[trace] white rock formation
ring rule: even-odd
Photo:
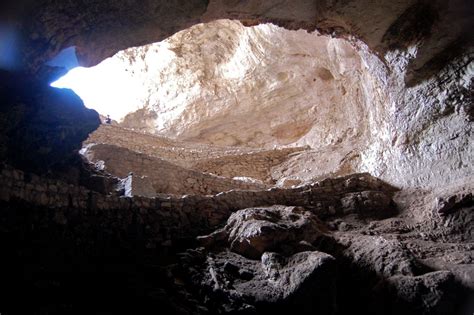
[[[134,76],[147,86],[148,92],[142,111],[125,119],[124,125],[183,139],[222,145],[266,146],[296,144],[301,145],[308,144],[315,147],[336,143],[362,135],[366,131],[362,79],[363,71],[360,57],[353,47],[346,41],[303,31],[291,31],[269,24],[246,28],[236,21],[222,20],[211,23],[197,25],[176,34],[164,42],[126,50],[113,56],[129,64]]]
[[[396,185],[433,187],[471,177],[473,173],[474,145],[472,141],[472,85],[474,73],[474,64],[467,51],[465,57],[453,60],[439,72],[419,82],[410,79],[409,63],[416,58],[421,43],[413,43],[406,48],[395,48],[382,56],[377,56],[363,43],[355,39],[336,39],[301,30],[291,31],[269,24],[245,27],[236,21],[220,20],[206,24],[199,24],[178,33],[160,43],[128,49],[117,53],[112,59],[123,66],[132,81],[140,83],[142,95],[138,95],[133,110],[140,107],[138,111],[128,114],[122,122],[124,126],[183,140],[230,146],[272,147],[309,145],[313,150],[297,156],[274,169],[274,180],[309,180],[329,175],[340,175],[356,171],[367,171]]]
[[[419,186],[434,188],[457,182],[469,182],[474,174],[474,144],[472,135],[473,129],[473,104],[472,93],[474,80],[474,62],[472,58],[473,52],[466,51],[463,57],[455,59],[441,69],[439,73],[435,74],[421,82],[416,82],[410,86],[407,82],[407,66],[416,56],[418,47],[415,45],[404,50],[395,50],[386,54],[384,60],[388,70],[385,74],[381,71],[385,66],[379,59],[367,52],[362,56],[373,75],[379,79],[380,88],[374,89],[372,97],[379,95],[380,102],[374,102],[375,107],[369,111],[369,124],[372,130],[372,139],[368,148],[362,151],[360,168],[400,186],[411,187]]]

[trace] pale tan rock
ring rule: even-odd
[[[200,24],[178,33],[161,43],[125,50],[112,58],[122,61],[133,78],[144,85],[144,98],[139,101],[144,107],[138,112],[127,117],[122,125],[181,139],[223,145],[233,145],[267,147],[292,144],[304,145],[309,143],[313,148],[336,143],[362,135],[365,130],[364,121],[365,104],[359,94],[363,71],[360,56],[347,41],[331,38],[302,30],[290,31],[268,24],[247,28],[237,21],[221,20],[207,24]]]
[[[350,42],[300,30],[290,31],[268,24],[245,28],[237,21],[219,20],[208,24],[199,24],[178,33],[161,43],[125,50],[114,57],[133,69],[133,77],[143,83],[147,92],[141,102],[144,107],[126,118],[122,125],[183,140],[189,140],[223,146],[277,147],[309,145],[313,150],[273,166],[271,177],[275,182],[281,179],[297,179],[307,182],[330,176],[367,171],[393,184],[405,187],[434,186],[471,176],[474,156],[469,118],[467,90],[474,74],[467,58],[453,60],[451,66],[443,68],[438,75],[412,86],[406,86],[405,78],[411,74],[409,65],[417,57],[417,45],[390,51],[381,57],[375,56],[366,44],[354,39]],[[221,169],[219,173],[230,177],[245,176],[258,178],[255,173],[238,174]],[[269,175],[258,179],[269,181]],[[463,71],[453,72],[459,66]]]
[[[170,93],[164,100],[175,96],[184,102],[174,102],[163,118],[166,123],[155,124],[154,112],[143,110],[135,115],[135,120],[143,119],[142,128],[164,131],[187,139],[234,145],[293,145],[295,141],[308,144],[317,150],[342,143],[351,146],[360,159],[349,165],[355,171],[367,171],[394,184],[405,187],[439,187],[458,180],[466,180],[472,177],[474,146],[472,142],[472,37],[469,32],[473,28],[472,7],[470,0],[440,1],[376,1],[372,0],[344,1],[252,1],[194,0],[185,2],[179,1],[114,1],[114,10],[104,10],[97,0],[89,3],[39,1],[31,4],[31,12],[24,24],[26,69],[35,74],[42,64],[64,48],[75,45],[82,65],[93,65],[125,48],[159,41],[193,25],[194,34],[186,31],[177,36],[183,39],[167,57],[180,60],[179,71],[169,70],[161,79]],[[309,42],[309,34],[302,35],[293,45],[265,30],[266,24],[242,31],[236,22],[229,22],[230,28],[220,27],[208,36],[198,32],[200,22],[220,23],[223,18],[238,20],[247,26],[271,22],[289,29],[317,30],[322,34],[335,36],[329,42],[345,44],[329,45],[327,56],[318,49],[311,50],[320,60],[306,63],[301,48],[317,46],[315,42]],[[341,152],[335,152],[328,160],[337,162],[295,169],[296,177],[316,178],[346,172],[339,167]],[[336,97],[332,105],[320,107],[304,116],[297,110],[314,108],[309,104],[319,90],[313,90],[299,75],[311,70],[325,93],[316,98],[326,99],[332,92]],[[217,77],[226,74],[226,80],[246,81],[233,90]],[[215,60],[218,65],[191,73],[187,70]],[[167,76],[177,72],[190,80],[177,83]],[[277,95],[275,103],[271,100],[276,90],[284,82],[290,89]],[[342,81],[343,77],[355,70],[358,83]],[[271,72],[253,71],[250,65],[271,66]],[[202,100],[185,111],[182,103],[191,100]],[[288,95],[288,101],[280,107],[273,105],[281,103],[281,94]],[[295,68],[277,62],[295,60]],[[288,49],[299,52],[290,58],[284,56]],[[331,86],[332,81],[340,82],[338,94]],[[268,97],[259,98],[254,91],[266,92]],[[187,58],[189,51],[197,52],[198,56]],[[256,97],[250,112],[246,105]],[[297,108],[294,118],[287,108]],[[228,108],[238,108],[239,112],[229,113]],[[212,43],[211,37],[219,38],[219,44]],[[244,73],[237,79],[231,73]],[[260,108],[265,110],[266,116],[259,113]],[[254,118],[263,117],[268,120],[258,121]],[[175,93],[185,90],[189,95]]]

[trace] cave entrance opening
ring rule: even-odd
[[[86,143],[85,153],[91,162],[99,164],[121,178],[127,175],[129,171],[149,177],[155,190],[176,193],[194,192],[201,193],[217,192],[234,187],[271,185],[275,184],[285,186],[312,181],[328,175],[345,175],[357,170],[360,163],[360,152],[366,144],[369,132],[368,106],[373,107],[377,100],[370,96],[377,86],[365,64],[363,52],[349,41],[302,30],[292,31],[270,24],[245,27],[239,21],[220,20],[209,23],[194,25],[161,42],[126,49],[90,68],[75,67],[51,86],[73,89],[82,99],[87,107],[95,109],[104,117],[108,115],[117,123],[99,129]],[[176,177],[176,187],[159,182],[166,170],[170,172],[166,180]],[[143,155],[153,160],[153,165],[147,168],[142,165]],[[227,177],[224,181],[206,177],[207,173]],[[205,175],[189,175],[195,171],[201,172]],[[161,165],[153,177],[156,165]],[[240,184],[228,180],[246,182]],[[124,167],[126,157],[130,159]]]
[[[67,68],[69,70],[66,75],[51,83],[51,86],[57,88],[68,88],[74,90],[77,95],[82,99],[86,107],[94,109],[101,115],[105,116],[109,115],[113,119],[118,120],[139,107],[141,95],[146,94],[140,82],[128,74],[128,70],[125,65],[115,58],[108,58],[95,67],[88,68],[79,66],[77,60],[74,46],[64,50],[47,64],[51,66]]]
[[[356,137],[364,132],[365,108],[364,93],[368,87],[361,87],[367,74],[364,70],[359,53],[348,41],[302,30],[291,31],[268,23],[246,28],[239,21],[220,20],[209,23],[196,25],[177,33],[164,41],[121,51],[97,65],[89,68],[77,67],[72,69],[63,77],[51,84],[55,87],[71,88],[81,97],[87,107],[95,109],[102,115],[108,115],[125,127],[185,140],[230,146],[271,147],[293,145],[308,145],[315,147],[339,143],[346,138]]]
[[[45,64],[52,67],[57,67],[67,69],[65,70],[70,70],[75,68],[79,66],[79,64],[76,53],[76,48],[75,46],[71,46],[69,47],[64,49],[53,58]],[[54,85],[51,86],[55,87]]]

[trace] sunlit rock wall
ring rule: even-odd
[[[301,158],[281,172],[305,177],[309,179],[328,174],[341,174],[354,171],[368,171],[394,184],[405,186],[438,186],[472,177],[473,162],[472,125],[472,86],[473,70],[472,53],[468,50],[441,66],[435,64],[430,67],[437,70],[423,80],[410,69],[422,48],[421,41],[416,39],[405,47],[395,46],[383,56],[377,56],[363,43],[354,39],[336,39],[304,31],[289,31],[270,24],[246,27],[235,21],[221,20],[208,24],[201,24],[180,32],[163,42],[120,52],[114,57],[128,64],[134,77],[144,82],[147,90],[142,109],[126,117],[122,125],[181,139],[223,145],[266,147],[293,145],[308,145],[317,151],[309,157]],[[348,168],[346,161],[348,157],[352,159]]]
[[[410,85],[407,81],[407,66],[412,59],[416,58],[418,47],[414,46],[404,51],[396,50],[385,55],[385,60],[391,72],[382,85],[386,100],[381,108],[375,107],[370,117],[379,123],[374,124],[373,137],[368,149],[362,153],[362,169],[400,185],[411,186],[440,187],[450,183],[468,181],[473,175],[474,164],[473,121],[473,81],[474,73],[473,50],[468,50],[442,67],[439,72],[422,81]],[[374,74],[384,77],[383,73],[378,73],[378,69],[382,69],[382,63],[373,57],[367,57],[368,63],[372,64]]]
[[[361,168],[396,184],[407,186],[439,186],[472,176],[473,163],[472,144],[472,45],[473,6],[470,0],[445,0],[422,1],[414,0],[386,1],[361,0],[351,1],[314,1],[310,0],[280,1],[234,1],[222,0],[200,1],[112,1],[62,2],[43,0],[32,2],[30,11],[21,16],[25,66],[30,72],[36,73],[41,64],[66,47],[76,46],[81,65],[94,65],[121,49],[159,41],[176,32],[199,22],[228,18],[242,21],[246,25],[255,25],[266,22],[272,22],[289,29],[317,30],[340,38],[348,38],[356,45],[362,66],[358,94],[350,91],[337,105],[364,110],[345,110],[344,126],[327,133],[324,126],[312,127],[308,130],[314,118],[299,121],[288,119],[292,128],[276,128],[285,125],[269,111],[265,117],[277,122],[262,135],[258,134],[235,139],[221,129],[235,121],[222,119],[221,126],[205,116],[199,128],[172,129],[197,114],[190,110],[181,115],[182,122],[168,123],[165,129],[187,139],[201,139],[215,143],[262,145],[306,143],[327,153],[325,144],[343,146],[350,156],[354,157],[353,169]],[[165,125],[156,124],[157,112],[144,109],[136,115],[148,118],[141,128],[164,130]],[[198,75],[185,91],[195,93],[193,83],[201,81],[208,85],[215,79],[216,68]],[[197,52],[227,52],[249,44],[239,41],[234,46],[194,47]],[[333,164],[331,156],[327,158],[309,159],[314,164],[303,169],[325,168],[318,161],[325,160],[323,165]],[[299,84],[294,86],[294,92],[313,91],[299,78]],[[172,122],[171,112],[179,116],[181,104],[175,104],[176,108],[161,116]],[[193,47],[191,42],[201,36],[196,33],[187,37],[188,44],[174,47]],[[255,111],[241,116],[240,120],[252,120],[260,114]],[[337,82],[339,77],[326,61],[322,62]],[[274,53],[287,51],[280,40],[272,38],[272,42],[282,46]],[[218,81],[216,92],[225,91],[222,81]],[[234,97],[233,103],[224,108],[234,108],[240,98]],[[325,85],[327,91],[336,90],[336,85]],[[245,129],[243,125],[231,125],[233,129]],[[282,71],[273,65],[276,77]],[[237,65],[246,74],[248,67]],[[341,84],[346,89],[357,85]],[[272,35],[259,31],[267,39]],[[309,70],[301,63],[298,69]],[[295,50],[300,50],[298,45],[289,46]],[[265,56],[270,52],[264,44]],[[290,83],[297,79],[288,75]],[[197,61],[193,60],[189,65],[194,67]],[[236,31],[220,30],[226,34]],[[221,66],[231,61],[220,61]],[[341,136],[344,130],[348,131],[346,136]],[[270,137],[273,132],[280,137]],[[263,57],[259,65],[265,65]],[[255,89],[266,90],[255,85]],[[339,115],[335,121],[340,124]],[[351,39],[351,35],[361,41]],[[349,99],[352,103],[342,101]]]
[[[126,118],[123,125],[182,139],[222,145],[236,145],[266,147],[277,145],[297,144],[318,147],[360,137],[367,131],[365,115],[366,109],[361,86],[363,71],[360,57],[348,42],[303,31],[290,31],[268,24],[247,28],[235,21],[223,20],[211,23],[198,25],[176,34],[164,42],[126,50],[113,57],[130,64],[129,71],[147,87],[144,109]]]

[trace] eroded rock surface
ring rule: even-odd
[[[316,216],[303,208],[295,207],[274,206],[270,208],[251,208],[238,211],[230,216],[225,227],[208,236],[200,238],[200,241],[207,246],[216,246],[216,243],[225,242],[229,246],[230,250],[248,258],[259,259],[264,252],[279,250],[278,251],[287,253],[291,253],[312,243],[321,235],[321,228],[322,226]]]
[[[274,252],[266,252],[262,255],[261,260],[250,260],[231,252],[223,252],[205,257],[201,251],[189,251],[182,255],[183,268],[191,268],[187,272],[183,271],[186,277],[191,277],[195,285],[201,287],[209,299],[208,307],[214,306],[216,311],[220,313],[260,313],[264,314],[277,311],[296,311],[303,314],[309,314],[317,311],[322,314],[334,314],[336,309],[334,296],[335,290],[336,266],[334,258],[327,254],[316,251],[305,251],[286,257]]]
[[[468,299],[470,293],[466,286],[466,274],[473,270],[472,258],[467,256],[448,269],[428,263],[440,260],[438,255],[453,255],[453,249],[437,241],[431,244],[430,251],[420,252],[425,246],[418,244],[417,227],[409,226],[408,221],[398,218],[373,221],[368,225],[350,215],[338,220],[338,225],[329,224],[327,228],[315,215],[301,208],[275,206],[241,210],[231,215],[225,227],[209,235],[197,238],[206,247],[188,251],[182,255],[174,275],[196,290],[204,301],[203,305],[220,313],[242,313],[253,312],[267,314],[278,309],[303,313],[311,313],[317,310],[323,314],[347,314],[355,310],[376,314],[383,312],[387,314],[443,314],[450,312],[461,314],[469,308]],[[468,241],[455,245],[464,247],[462,253],[467,254],[470,245]],[[308,218],[313,218],[311,228],[304,224]],[[468,234],[469,232],[460,231],[451,234]],[[292,219],[288,223],[288,217],[299,214]],[[472,207],[461,211],[469,213]],[[291,214],[286,216],[281,212]]]
[[[265,148],[309,145],[311,149],[274,168],[273,177],[284,175],[288,180],[300,179],[313,180],[330,175],[342,175],[363,171],[371,172],[393,184],[404,187],[433,187],[472,176],[472,121],[471,117],[473,72],[472,67],[472,47],[452,48],[452,56],[431,66],[437,70],[414,70],[412,65],[422,66],[430,28],[435,29],[436,19],[422,19],[426,30],[402,43],[392,41],[394,34],[405,31],[423,11],[434,12],[432,6],[418,4],[407,10],[382,39],[390,46],[380,55],[376,55],[367,44],[354,38],[340,39],[302,30],[292,31],[269,24],[247,27],[236,21],[220,20],[205,24],[199,24],[178,33],[162,42],[120,51],[112,58],[140,89],[132,107],[122,123],[124,127],[160,134],[180,140],[190,140],[214,145]]]
[[[309,144],[315,148],[359,137],[365,133],[367,127],[364,120],[367,105],[362,99],[361,88],[364,69],[359,55],[347,41],[309,33],[305,31],[290,31],[268,24],[248,28],[236,21],[222,20],[211,23],[197,25],[176,34],[163,42],[121,52],[111,58],[121,62],[132,78],[146,87],[139,103],[144,107],[140,111],[125,118],[122,125],[181,139],[223,145],[266,147],[296,143],[300,145]],[[343,113],[352,112],[350,116]]]

